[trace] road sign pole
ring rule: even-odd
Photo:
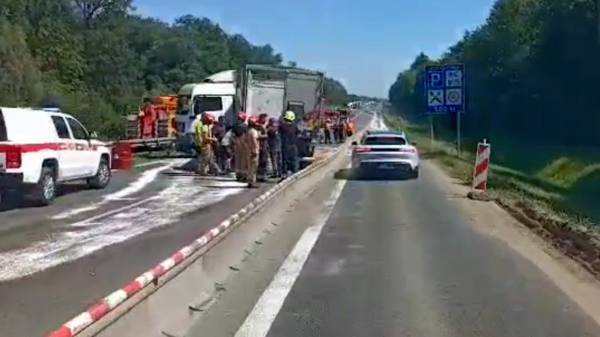
[[[461,114],[463,114],[459,111],[458,113],[457,111],[456,123],[456,127],[457,131],[456,135],[457,139],[457,156],[460,157],[461,157]]]
[[[435,135],[434,131],[434,127],[433,116],[431,115],[429,115],[430,133],[430,151],[433,152],[434,150]]]

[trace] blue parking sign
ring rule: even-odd
[[[464,93],[465,95],[464,65],[460,64],[452,64],[454,65],[434,66],[426,66],[425,73],[426,77],[425,84],[425,89],[427,104],[427,113],[430,114],[465,113],[465,104]]]

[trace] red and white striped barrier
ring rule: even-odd
[[[47,335],[46,337],[73,337],[102,318],[146,287],[158,281],[160,277],[164,275],[219,236],[229,228],[238,223],[247,215],[251,213],[265,202],[295,181],[300,179],[333,160],[340,153],[345,153],[345,146],[342,145],[324,159],[296,173],[273,187],[238,212],[216,226],[187,246],[183,247],[168,258],[116,291],[100,300],[87,310],[65,323],[57,330]],[[351,142],[346,142],[346,146]]]
[[[472,187],[474,190],[481,191],[485,191],[487,188],[488,171],[489,169],[491,148],[491,144],[488,144],[485,139],[482,143],[478,143],[477,147],[477,151],[473,174]]]

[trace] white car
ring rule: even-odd
[[[53,110],[22,108],[0,108],[0,191],[3,199],[12,194],[15,197],[28,196],[44,206],[50,204],[56,196],[56,186],[61,183],[78,180],[86,180],[90,187],[100,189],[108,185],[111,178],[111,149],[105,144],[97,140],[95,133],[90,134],[82,124],[70,115],[62,113],[58,110]]]
[[[416,179],[419,175],[419,155],[414,143],[410,144],[404,132],[382,130],[375,131],[367,131],[360,142],[353,142],[352,155],[352,167],[355,174],[360,177],[369,176],[401,176]]]

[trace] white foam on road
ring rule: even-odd
[[[370,123],[368,127],[368,129],[375,130],[389,130],[382,117],[380,114],[375,114]]]
[[[330,197],[325,206],[324,210],[314,225],[306,229],[304,233],[284,262],[268,287],[262,295],[247,318],[237,332],[234,337],[266,337],[271,327],[283,305],[284,302],[301,272],[321,232],[332,212],[336,203],[340,196],[345,185],[346,180],[338,181]]]
[[[54,220],[59,220],[68,219],[74,216],[87,212],[95,210],[111,201],[120,200],[139,192],[153,182],[161,172],[176,166],[184,165],[187,160],[183,159],[171,160],[167,165],[145,171],[141,174],[139,178],[124,188],[116,192],[104,196],[100,201],[81,207],[62,212],[51,217]]]
[[[185,215],[198,209],[221,201],[229,196],[240,193],[245,190],[244,185],[236,182],[211,182],[211,187],[204,187],[192,177],[182,177],[174,180],[172,184],[157,195],[135,205],[126,206],[118,211],[113,211],[78,222],[58,227],[55,232],[42,241],[36,242],[25,248],[0,253],[0,281],[4,281],[21,278],[83,257],[106,247],[126,241],[149,231],[167,226],[175,226]]]

